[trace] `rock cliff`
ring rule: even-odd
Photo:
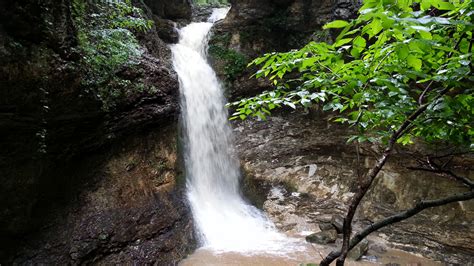
[[[81,68],[82,52],[79,48],[79,34],[72,7],[75,2],[68,0],[24,1],[18,2],[1,0],[0,8],[0,166],[2,181],[0,192],[0,263],[57,264],[77,264],[95,262],[108,264],[122,262],[171,264],[182,258],[194,244],[190,214],[183,195],[183,185],[177,153],[177,126],[179,85],[176,74],[171,66],[170,53],[160,34],[160,23],[145,34],[136,33],[144,52],[133,67],[125,67],[114,74],[129,84],[138,84],[154,90],[132,90],[114,104],[114,109],[104,110],[102,101],[82,82],[87,78]],[[190,4],[185,1],[169,1],[162,12],[138,3],[149,17],[153,16],[164,19],[190,19]]]

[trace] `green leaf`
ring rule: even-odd
[[[422,66],[422,61],[420,59],[413,55],[408,55],[407,60],[408,65],[415,69],[415,70],[420,71]]]
[[[327,105],[326,103],[323,107],[323,111],[327,111],[332,109],[333,105],[329,103]]]
[[[427,10],[431,7],[432,3],[432,0],[422,0],[420,6],[422,11],[423,10]]]
[[[354,39],[352,38],[345,38],[338,40],[334,45],[335,47],[339,47],[346,44],[351,42]]]
[[[409,42],[409,48],[412,52],[413,51],[423,52],[422,46],[419,40],[413,40]]]
[[[376,19],[375,19],[368,25],[369,29],[367,32],[369,34],[369,38],[371,38],[376,35],[383,29],[382,22],[380,20]]]
[[[349,24],[348,22],[341,20],[337,20],[330,22],[323,26],[323,29],[338,28],[342,28],[348,26]]]
[[[310,58],[304,59],[302,63],[302,66],[301,66],[303,69],[308,67],[314,65],[314,64],[317,60],[316,58],[312,57]]]
[[[402,44],[401,47],[400,45],[397,51],[398,58],[402,60],[407,58],[409,54],[409,49],[407,45],[406,44]]]
[[[417,32],[420,34],[421,38],[428,40],[432,40],[432,36],[430,32],[421,30],[422,31]]]
[[[409,136],[411,135],[404,135],[396,141],[398,142],[396,143],[401,143],[403,145],[413,144],[413,141],[411,137]]]
[[[432,38],[432,34],[431,36],[430,29],[428,27],[422,26],[411,26],[411,28],[416,30],[420,35],[422,39],[424,39],[431,40]]]
[[[356,135],[352,136],[347,140],[347,143],[350,143],[357,139],[359,137]]]
[[[441,10],[453,10],[455,8],[454,5],[448,2],[441,1],[437,1],[434,6],[438,9]]]
[[[292,108],[292,109],[296,109],[296,105],[294,103],[290,102],[285,102],[287,103],[283,103],[286,105]]]
[[[353,44],[354,46],[358,48],[362,48],[362,49],[366,47],[366,41],[363,37],[359,36],[358,36],[354,39]]]

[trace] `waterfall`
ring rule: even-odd
[[[215,9],[207,22],[193,23],[181,29],[179,43],[172,46],[174,68],[178,74],[180,82],[182,113],[185,135],[185,162],[187,178],[187,194],[202,247],[218,252],[229,252],[252,253],[258,252],[277,253],[286,249],[285,245],[290,239],[276,231],[272,222],[259,210],[245,202],[239,191],[239,162],[234,153],[232,142],[232,133],[228,120],[222,87],[215,73],[207,60],[207,44],[209,32],[214,22],[224,18],[228,10],[227,8]]]

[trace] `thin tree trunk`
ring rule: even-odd
[[[354,236],[351,240],[349,246],[349,251],[353,248],[361,241],[371,233],[389,225],[405,220],[426,209],[440,206],[455,202],[471,200],[474,199],[474,190],[469,191],[471,192],[467,192],[453,195],[443,198],[435,200],[430,200],[422,201],[418,203],[412,208],[399,213],[388,217],[382,220],[368,226]],[[329,254],[320,264],[321,266],[328,265],[336,259],[341,256],[341,251],[334,251]]]
[[[424,113],[430,104],[441,97],[449,91],[449,89],[445,87],[433,100],[418,107],[418,109],[407,118],[398,129],[398,130],[393,133],[386,148],[377,163],[369,172],[366,179],[361,181],[358,187],[358,189],[351,202],[346,217],[344,218],[343,231],[343,241],[336,265],[339,266],[343,266],[349,250],[350,242],[350,237],[352,230],[352,222],[358,206],[371,186],[373,182],[387,161],[391,154],[394,146],[399,138],[408,132],[411,128],[412,123],[422,114]],[[320,264],[322,266],[328,266],[334,259],[330,260],[325,258]]]

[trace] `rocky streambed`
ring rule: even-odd
[[[249,199],[265,210],[279,229],[289,234],[305,236],[308,241],[333,248],[340,244],[341,238],[342,217],[346,211],[347,202],[353,194],[351,190],[358,174],[365,173],[374,160],[370,153],[357,151],[355,147],[346,143],[346,138],[350,133],[348,128],[327,122],[327,116],[315,110],[307,113],[298,113],[284,112],[264,121],[249,120],[235,123],[234,128],[237,137],[237,149],[241,157],[242,168],[245,174],[244,186]],[[356,248],[357,252],[352,257],[368,260],[382,258],[384,253],[391,248],[401,249],[423,255],[437,261],[450,264],[468,265],[474,261],[474,230],[474,202],[452,203],[443,207],[423,212],[416,216],[399,224],[388,227],[371,235],[368,242],[363,243]],[[422,197],[435,198],[441,195],[463,190],[455,182],[427,174],[414,173],[406,169],[408,162],[399,154],[386,167],[367,196],[356,216],[356,230],[394,212],[407,208]]]

